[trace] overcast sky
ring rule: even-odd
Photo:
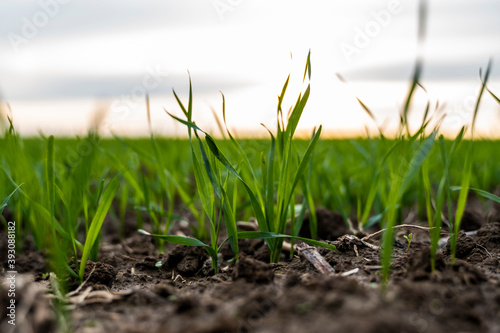
[[[327,1],[201,0],[179,1],[59,0],[3,0],[0,4],[0,86],[8,99],[33,99],[75,96],[94,96],[119,94],[144,77],[149,67],[159,69],[170,76],[162,85],[166,91],[173,85],[184,84],[186,69],[196,78],[198,89],[226,89],[261,83],[288,70],[290,52],[302,56],[312,48],[314,68],[318,71],[339,72],[350,80],[403,80],[409,77],[415,58],[416,45],[417,1],[365,1],[331,2]],[[500,1],[441,0],[430,1],[428,35],[425,45],[425,79],[476,79],[481,66],[485,66],[489,57],[500,58]]]
[[[418,1],[376,0],[336,1],[202,0],[164,1],[124,0],[1,0],[0,8],[0,94],[8,101],[28,101],[82,98],[114,97],[130,92],[135,85],[143,85],[146,79],[152,95],[170,94],[172,86],[181,91],[185,90],[189,69],[197,92],[240,91],[265,84],[283,81],[287,74],[294,71],[301,75],[308,50],[312,51],[313,76],[321,83],[340,73],[349,81],[402,81],[410,78],[417,51]],[[479,68],[486,66],[489,58],[494,58],[492,80],[500,79],[500,0],[430,0],[426,39],[423,48],[425,67],[423,81],[478,80]]]

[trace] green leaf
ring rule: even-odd
[[[275,214],[274,213],[274,174],[275,154],[275,150],[276,142],[274,137],[270,131],[268,130],[271,137],[271,145],[268,157],[267,172],[266,179],[267,177],[267,184],[265,184],[265,197],[266,199],[265,204],[266,222],[268,229],[266,230],[273,230],[271,224],[274,223]]]
[[[307,73],[309,81],[311,78],[311,50],[309,50],[307,58],[306,63],[303,80],[304,83],[306,76]]]
[[[214,216],[214,195],[212,190],[209,186],[209,182],[206,178],[203,172],[202,168],[193,149],[192,154],[193,165],[195,176],[198,193],[200,197],[203,208],[208,215],[211,223],[215,222],[212,220]]]
[[[363,226],[364,229],[370,228],[372,226],[383,219],[381,218],[383,217],[385,212],[384,212],[373,216],[367,219],[366,223]],[[386,210],[387,212],[387,209]]]
[[[410,109],[411,102],[419,81],[422,70],[422,63],[421,59],[418,59],[415,67],[413,76],[411,84],[408,92],[405,101],[403,112],[401,116],[402,124],[406,127],[407,133],[409,136],[410,134],[408,118]]]
[[[471,128],[472,136],[473,136],[475,125],[476,120],[480,104],[484,91],[486,88],[486,84],[488,80],[491,70],[492,64],[492,60],[490,59],[488,63],[484,79],[481,79],[482,83],[482,85],[476,101],[473,116]]]
[[[10,199],[15,193],[23,184],[21,184],[15,188],[13,192],[11,192],[8,196],[4,198],[0,206],[0,213],[1,215],[4,209],[7,205]]]
[[[189,121],[187,121],[177,117],[170,113],[165,109],[164,109],[167,114],[171,117],[177,121],[181,123],[189,128],[199,131],[205,134],[208,134],[205,132],[194,123]]]
[[[495,95],[492,91],[487,88],[486,88],[487,90],[490,94],[497,102],[498,103],[500,104],[500,98]]]
[[[491,193],[480,189],[474,188],[468,188],[473,191],[477,194],[483,197],[496,202],[499,203],[500,203],[500,197],[497,196]],[[453,191],[461,190],[462,187],[460,186],[452,186],[451,189]]]
[[[302,176],[304,171],[308,164],[311,158],[314,151],[316,145],[318,141],[322,130],[322,126],[320,126],[317,131],[312,138],[302,159],[293,178],[293,182],[291,187],[289,190],[287,198],[284,207],[288,207],[290,203],[296,187]],[[284,230],[284,220],[281,220],[278,230]]]
[[[310,93],[310,85],[309,84],[302,98],[300,96],[288,120],[287,126],[286,129],[287,136],[288,138],[292,138],[294,134],[301,116],[309,97]]]
[[[404,178],[400,191],[400,196],[405,191],[409,184],[417,174],[419,172],[420,168],[432,149],[437,133],[435,130],[421,145],[413,157],[408,170]]]
[[[458,232],[460,227],[462,217],[465,210],[470,183],[471,176],[472,170],[472,163],[470,154],[471,152],[469,149],[469,153],[466,155],[466,159],[464,169],[462,176],[461,188],[460,189],[455,216],[455,221],[454,236],[458,236]]]
[[[278,97],[278,108],[277,106],[278,112],[278,118],[277,116],[278,128],[279,126],[280,128],[279,117],[282,113],[282,103],[289,83],[290,77],[290,75],[289,74],[282,89],[281,93]]]
[[[360,99],[356,97],[356,98],[358,102],[361,106],[363,109],[373,121],[377,124],[377,121],[373,113]]]
[[[493,194],[483,190],[474,188],[470,188],[470,189],[479,195],[484,197],[495,202],[500,203],[500,197],[497,196]]]
[[[54,136],[51,135],[48,139],[47,143],[46,158],[46,173],[45,173],[47,189],[48,196],[49,210],[52,216],[54,216],[55,202],[55,163],[54,140]]]
[[[90,252],[96,241],[100,232],[105,218],[120,184],[119,179],[117,174],[109,183],[102,195],[101,201],[98,207],[87,234],[81,259],[80,268],[79,273],[80,279],[83,279],[85,268],[86,262],[90,254]]]
[[[205,133],[206,142],[209,148],[214,155],[228,170],[240,180],[247,192],[250,198],[252,206],[256,215],[257,220],[260,228],[266,228],[268,229],[263,231],[268,231],[270,230],[266,220],[261,206],[255,195],[252,190],[243,179],[240,175],[231,165],[227,159],[217,146],[214,139],[209,135]]]
[[[333,251],[338,251],[334,245],[319,241],[314,240],[307,238],[275,233],[271,232],[251,231],[242,231],[237,233],[240,239],[278,239],[283,238],[298,239],[313,245],[323,247],[329,249]]]
[[[215,250],[208,245],[195,238],[184,236],[168,235],[164,235],[152,234],[142,229],[139,229],[138,232],[145,235],[163,240],[173,244],[192,246],[199,246],[204,248],[209,254],[213,260],[217,260],[217,254]]]
[[[114,162],[117,169],[122,175],[129,185],[133,188],[134,192],[139,198],[139,200],[144,201],[144,193],[142,188],[139,184],[137,180],[137,175],[133,174],[130,166],[125,165],[120,158],[116,157],[118,156],[109,150],[105,149],[100,149],[104,153]],[[151,160],[153,159],[136,147],[127,143],[122,138],[114,137],[126,147],[131,149],[139,155]]]
[[[226,187],[219,183],[220,173],[217,168],[213,168],[204,149],[203,143],[200,139],[196,131],[195,134],[199,143],[200,149],[205,167],[206,172],[212,185],[221,201],[226,220],[226,229],[228,234],[231,247],[237,259],[239,254],[237,236],[237,231],[235,218],[231,206],[232,206],[231,201],[226,192],[225,188]],[[224,160],[228,165],[229,163],[222,153],[218,151],[218,148],[215,144],[214,140],[206,133],[207,144],[211,150],[215,157],[217,157],[220,161]],[[236,174],[237,174],[236,170],[232,169]],[[210,142],[212,142],[212,147],[210,146]],[[213,152],[217,149],[217,153]]]

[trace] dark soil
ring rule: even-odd
[[[87,264],[84,284],[71,294],[65,308],[69,309],[69,326],[78,333],[99,332],[285,332],[289,333],[302,332],[500,332],[500,222],[489,217],[480,221],[480,228],[475,234],[460,232],[455,265],[451,263],[449,243],[436,256],[436,271],[431,271],[428,232],[416,230],[397,230],[396,241],[406,246],[403,236],[413,232],[415,238],[408,252],[406,247],[395,247],[392,275],[386,291],[382,292],[380,286],[380,265],[377,236],[368,240],[374,247],[352,237],[343,235],[349,232],[337,214],[322,209],[318,211],[318,235],[336,245],[338,251],[319,249],[320,253],[335,270],[335,275],[322,275],[307,261],[298,255],[276,264],[269,264],[269,252],[263,240],[240,240],[241,257],[237,263],[227,262],[232,256],[229,247],[223,249],[220,260],[220,273],[214,275],[208,254],[201,248],[168,245],[166,254],[159,254],[150,238],[133,232],[122,242],[105,235],[98,262]],[[18,318],[17,332],[54,332],[56,327],[56,317],[50,305],[55,303],[55,298],[46,292],[51,286],[43,274],[47,269],[42,255],[28,244],[27,251],[17,256],[18,273],[23,278],[17,288],[18,316],[23,311],[26,316]],[[5,284],[0,291],[1,332],[9,332],[6,322],[7,290]],[[1,265],[5,268],[6,234],[0,233]]]

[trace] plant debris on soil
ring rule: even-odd
[[[411,230],[415,236],[407,253],[406,246],[394,249],[392,274],[385,293],[380,290],[380,242],[374,236],[365,241],[355,236],[331,234],[327,231],[347,230],[335,213],[322,211],[318,220],[321,238],[330,241],[339,250],[318,249],[319,254],[336,270],[333,274],[320,274],[310,262],[297,254],[276,264],[269,264],[269,252],[264,240],[240,240],[241,257],[237,263],[229,262],[230,250],[222,251],[219,274],[214,275],[209,256],[202,248],[168,245],[166,254],[158,254],[149,237],[133,233],[122,242],[103,244],[98,262],[87,265],[83,285],[73,284],[59,311],[67,310],[68,326],[75,332],[194,332],[421,332],[500,332],[500,290],[499,286],[500,242],[500,221],[483,222],[479,230],[471,233],[460,232],[455,265],[451,265],[449,243],[437,254],[435,272],[431,271],[428,233],[423,230]],[[51,286],[42,254],[29,247],[17,257],[19,272],[16,294],[18,324],[13,331],[41,333],[57,331],[56,315],[53,308],[57,296],[46,292]],[[1,332],[13,332],[12,326],[7,324],[7,286],[2,286],[0,301],[2,315]],[[409,230],[398,229],[395,241],[407,245],[404,236]],[[0,238],[0,252],[6,254],[7,238],[3,232]],[[2,257],[2,268],[7,260]]]

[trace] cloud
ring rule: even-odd
[[[64,4],[58,4],[59,8],[55,11],[56,13],[51,19],[49,25],[44,29],[43,34],[45,38],[76,38],[82,35],[103,34],[117,31],[146,29],[162,27],[200,26],[209,24],[219,21],[212,11],[206,11],[212,4],[208,1],[168,1],[150,2],[146,5],[141,0],[130,0],[126,1],[114,0],[103,1],[93,0],[78,1],[74,0]],[[52,2],[47,0],[37,1],[22,1],[1,1],[0,6],[0,16],[3,22],[0,28],[0,35],[4,35],[10,32],[19,33],[23,24],[24,18],[30,20],[38,11],[48,11],[39,3],[47,3]]]
[[[236,4],[222,21],[213,6],[214,2],[204,0],[162,1],[148,2],[146,6],[143,0],[97,0],[73,1],[61,6],[59,11],[21,53],[14,53],[5,37],[9,32],[20,33],[24,18],[30,19],[41,8],[40,4],[56,0],[2,0],[0,4],[0,49],[0,81],[8,98],[25,99],[61,98],[103,95],[112,96],[126,93],[141,80],[144,67],[149,64],[165,64],[172,73],[156,91],[169,94],[171,87],[186,86],[186,77],[179,74],[187,69],[199,75],[195,82],[200,91],[217,90],[250,85],[258,78],[270,80],[270,76],[282,71],[290,51],[313,49],[313,56],[326,60],[313,62],[314,71],[329,71],[329,67],[345,64],[345,59],[338,56],[338,41],[351,41],[356,26],[363,27],[367,20],[373,20],[370,11],[386,9],[388,1],[365,0],[354,3],[322,3],[312,2],[306,6],[300,1],[232,1]],[[478,3],[464,0],[445,0],[430,3],[428,38],[426,42],[428,53],[425,59],[424,78],[436,80],[443,79],[477,79],[479,68],[485,64],[490,56],[500,56],[496,32],[500,30],[500,21],[496,18],[500,8],[498,0],[482,1]],[[379,37],[363,50],[352,66],[339,69],[348,80],[406,80],[411,76],[414,56],[409,50],[415,45],[416,3],[404,4],[404,10]],[[493,77],[499,77],[494,66]],[[315,53],[319,49],[324,54]]]
[[[484,71],[488,61],[486,56],[483,62],[478,61],[458,62],[443,62],[423,63],[422,80],[479,80],[479,71],[481,67]],[[358,68],[341,74],[349,81],[403,81],[411,79],[414,68],[414,64],[410,62],[405,63],[401,62],[396,64],[387,64],[374,67],[370,67]],[[494,65],[491,75],[491,79],[500,79],[500,70],[496,70]]]
[[[2,95],[7,100],[48,100],[74,98],[94,98],[98,97],[109,98],[116,98],[123,95],[130,95],[136,91],[143,91],[143,87],[151,94],[172,94],[172,89],[181,94],[187,93],[188,89],[188,74],[183,75],[170,75],[160,78],[156,81],[150,76],[136,76],[132,75],[114,76],[101,76],[97,75],[85,76],[47,75],[34,79],[28,75],[19,76],[11,85],[6,81],[1,82],[3,88]],[[195,94],[216,93],[220,90],[225,91],[251,86],[253,82],[238,79],[231,77],[217,77],[196,74],[193,78],[193,90]],[[153,88],[147,89],[150,84]],[[159,82],[158,86],[153,82]],[[146,78],[148,82],[144,84]]]

